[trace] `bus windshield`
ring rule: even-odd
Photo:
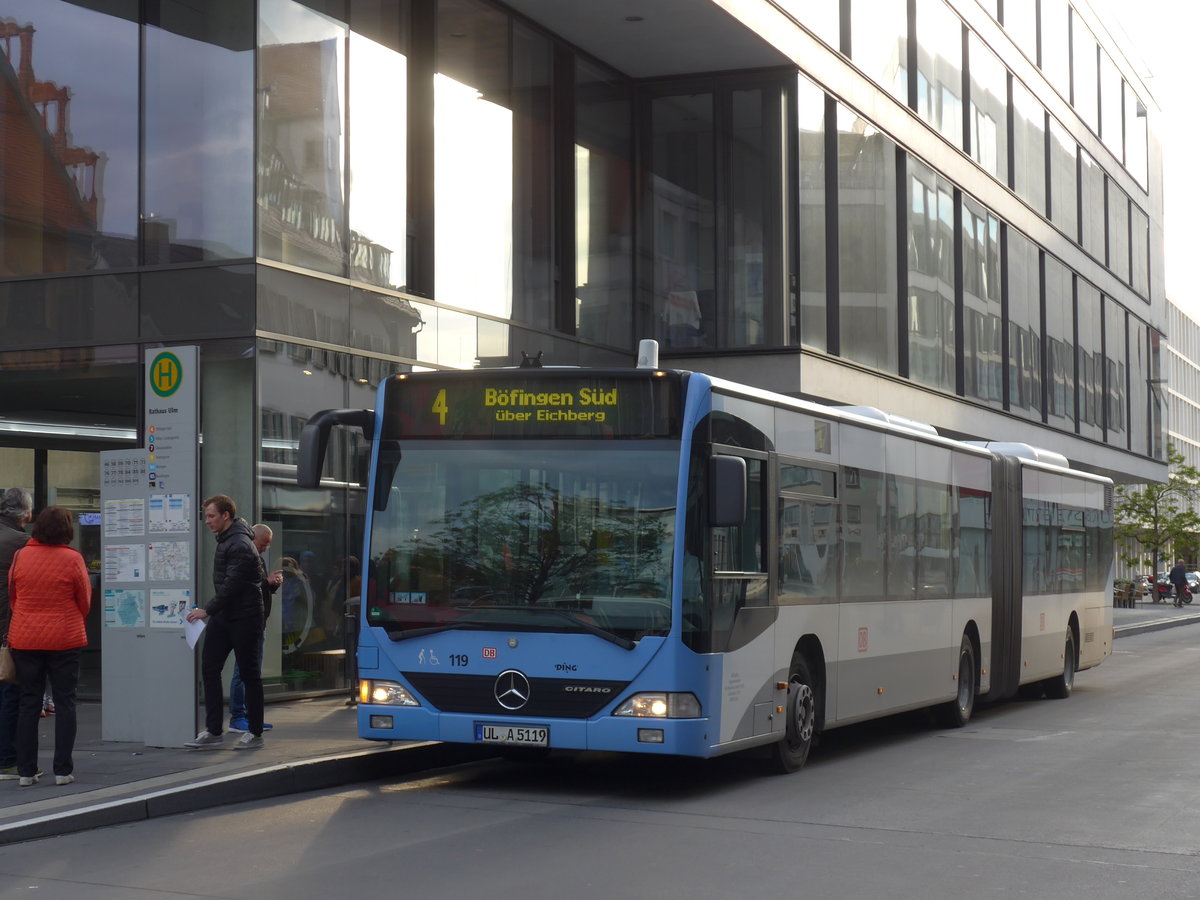
[[[385,509],[374,512],[368,570],[368,623],[388,628],[394,638],[446,628],[484,628],[595,633],[624,644],[647,635],[665,635],[670,628],[670,579],[679,457],[677,444],[666,442],[418,441],[405,441],[394,466],[380,466],[380,477],[394,471]]]

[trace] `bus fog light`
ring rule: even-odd
[[[408,706],[420,706],[419,701],[402,685],[396,682],[363,680],[360,684],[360,702],[374,704]]]
[[[369,726],[373,729],[384,729],[389,730],[393,728],[393,717],[389,715],[371,715],[369,718]]]
[[[658,729],[638,728],[637,733],[639,742],[652,743],[664,743],[665,738],[663,729]]]
[[[694,718],[702,716],[699,700],[691,693],[661,692],[645,692],[634,695],[623,702],[613,714],[619,716],[662,718]]]

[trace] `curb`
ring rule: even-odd
[[[271,798],[451,766],[491,756],[470,745],[454,745],[429,742],[381,750],[366,750],[330,757],[324,757],[273,765],[91,805],[33,817],[29,819],[0,826],[0,846],[114,825],[205,809],[223,805]]]
[[[1173,627],[1200,622],[1200,613],[1190,613],[1183,615],[1114,627],[1114,639],[1124,636],[1130,636],[1163,630]]]

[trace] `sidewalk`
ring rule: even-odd
[[[411,773],[492,755],[472,746],[414,742],[379,744],[357,738],[355,708],[346,704],[343,696],[268,704],[267,719],[275,727],[265,733],[266,747],[257,751],[232,751],[237,735],[227,733],[225,747],[211,750],[156,748],[101,740],[101,704],[81,701],[78,708],[78,734],[74,756],[76,783],[56,787],[50,769],[54,717],[41,720],[39,743],[44,774],[39,785],[20,789],[16,781],[0,782],[0,845],[177,813]],[[1113,609],[1116,638],[1200,621],[1200,603],[1177,609],[1171,604],[1146,601],[1131,609]]]

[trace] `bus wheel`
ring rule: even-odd
[[[806,662],[802,656],[796,654],[792,661],[789,677],[788,694],[786,706],[786,727],[785,736],[773,746],[771,754],[772,770],[783,775],[795,771],[804,766],[812,746],[816,730],[816,702],[813,684]]]
[[[958,661],[957,692],[955,699],[943,704],[939,711],[941,720],[946,727],[957,728],[965,726],[971,719],[978,687],[978,668],[975,657],[974,647],[968,635],[964,634],[961,641]]]
[[[1066,631],[1063,670],[1062,674],[1045,680],[1043,683],[1047,697],[1051,699],[1065,699],[1069,697],[1073,688],[1076,665],[1074,636],[1072,631],[1069,627]]]

